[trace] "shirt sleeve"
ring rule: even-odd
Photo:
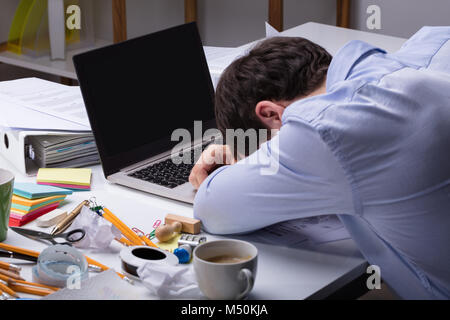
[[[265,143],[253,154],[233,165],[221,167],[213,172],[201,185],[194,200],[194,216],[201,221],[205,231],[215,234],[233,234],[250,232],[283,221],[306,217],[329,214],[354,214],[351,188],[341,166],[315,129],[307,123],[300,121],[289,121],[282,127],[277,136]]]

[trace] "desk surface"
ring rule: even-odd
[[[366,264],[352,240],[343,240],[318,246],[313,249],[290,248],[253,242],[259,250],[257,279],[249,299],[303,299],[313,295],[317,297],[325,297],[359,276],[365,272]],[[77,192],[67,198],[60,208],[70,210],[80,202],[91,197],[95,196],[99,204],[105,205],[130,227],[137,227],[145,232],[151,232],[154,221],[158,219],[162,220],[167,213],[172,213],[188,216],[193,216],[192,206],[109,183],[104,178],[100,166],[94,166],[91,192]],[[123,247],[118,243],[114,241],[106,252],[100,253],[88,250],[82,250],[86,255],[120,272],[121,268],[118,254]],[[38,251],[42,251],[47,245],[25,238],[10,230],[5,243]],[[16,181],[27,182],[34,182],[35,178],[26,177],[22,175],[6,160],[0,157],[0,167],[12,171],[16,177]],[[13,263],[23,266],[23,276],[31,282],[31,266],[23,265],[16,259]],[[37,228],[34,221],[24,226],[28,228]],[[205,234],[209,240],[224,238]],[[152,298],[143,289],[142,294],[147,298]]]
[[[259,250],[258,270],[254,288],[249,297],[251,299],[304,299],[310,297],[318,298],[325,297],[329,295],[364,273],[367,265],[353,241],[349,239],[319,245],[313,248],[290,248],[253,242]],[[70,210],[80,202],[93,196],[97,198],[98,203],[106,205],[121,219],[131,227],[137,227],[146,232],[151,231],[154,221],[163,218],[167,213],[171,213],[188,216],[193,216],[192,206],[109,183],[105,179],[101,170],[100,166],[93,166],[92,192],[80,192],[68,197],[61,207]],[[287,36],[302,36],[318,43],[326,48],[333,54],[348,41],[354,39],[364,40],[390,51],[398,50],[405,39],[384,36],[313,23],[308,23],[281,33]],[[108,266],[120,271],[120,262],[118,255],[122,245],[114,242],[107,252],[98,253],[84,250],[87,255]],[[37,250],[43,250],[46,246],[41,243],[24,238],[9,230],[5,243]],[[35,181],[35,178],[26,177],[18,172],[10,163],[0,157],[0,168],[11,170],[16,176],[16,181]],[[31,268],[27,267],[23,269],[25,277],[31,281]],[[209,240],[223,237],[207,235]],[[34,227],[35,222],[31,222],[27,227]]]

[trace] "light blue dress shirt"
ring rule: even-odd
[[[400,297],[415,299],[450,299],[450,27],[424,27],[405,43],[399,51],[391,54],[362,41],[351,41],[342,48],[332,60],[327,77],[327,94],[297,101],[288,106],[283,115],[283,125],[279,134],[244,161],[217,169],[202,184],[197,193],[194,205],[194,215],[201,220],[206,231],[218,234],[228,234],[248,232],[283,221],[325,214],[337,214],[369,263],[381,267],[381,276]],[[262,169],[270,165],[277,168],[276,174],[262,174]]]

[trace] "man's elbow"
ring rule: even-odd
[[[211,194],[206,194],[206,192],[200,188],[194,200],[194,218],[201,220],[203,230],[211,234],[223,235],[237,233],[236,225],[233,221],[232,214],[228,211],[232,209],[227,206],[221,205],[218,197],[215,197]]]

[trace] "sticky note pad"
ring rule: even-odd
[[[57,185],[71,189],[89,189],[91,182],[91,177],[92,173],[91,169],[83,168],[40,168],[37,175],[37,180],[38,184],[42,184]]]
[[[65,189],[60,188],[51,186],[40,185],[33,183],[29,183],[15,182],[13,192],[15,195],[29,199],[37,199],[54,196],[59,195],[68,195],[72,194],[72,191]]]
[[[65,195],[61,195],[44,198],[30,200],[30,199],[23,198],[13,194],[11,206],[11,210],[22,212],[25,214],[36,210],[40,208],[54,203],[63,201],[66,197]]]

